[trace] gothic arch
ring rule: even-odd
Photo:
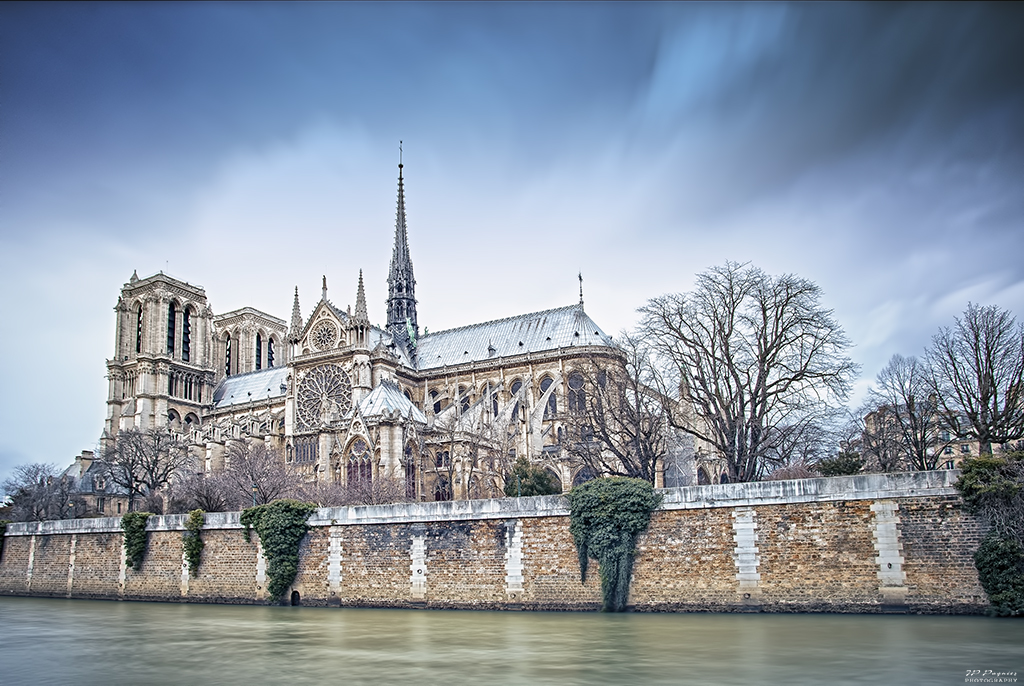
[[[362,436],[357,436],[349,442],[344,453],[346,469],[346,483],[349,488],[358,487],[369,487],[373,480],[373,452],[370,447],[368,440]]]
[[[167,304],[166,319],[166,353],[173,358],[177,356],[177,326],[178,314],[180,310],[180,305],[176,299],[172,298]]]
[[[192,351],[192,334],[193,318],[197,310],[193,304],[187,303],[182,310],[181,321],[181,359],[186,362],[191,361]]]
[[[275,334],[272,333],[267,336],[267,343],[266,358],[267,362],[266,366],[268,369],[275,367],[276,356],[279,346],[279,342]]]
[[[547,403],[544,409],[544,419],[553,419],[557,414],[557,395],[556,391],[552,391],[548,398]],[[540,381],[539,387],[538,402],[554,383],[554,377],[549,374],[545,374]]]
[[[571,482],[573,487],[580,485],[597,477],[595,473],[589,466],[582,466],[575,474]]]

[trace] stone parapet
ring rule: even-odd
[[[657,489],[664,496],[660,510],[704,509],[855,500],[876,500],[931,496],[953,496],[957,494],[954,484],[959,475],[959,470],[934,471],[726,484]],[[308,519],[310,526],[387,524],[565,516],[569,515],[568,503],[562,495],[533,497],[319,508]],[[120,531],[120,518],[97,518],[13,523],[8,525],[7,536],[112,532]],[[203,529],[241,529],[240,512],[206,513]],[[185,530],[186,515],[151,516],[147,522],[147,531]]]

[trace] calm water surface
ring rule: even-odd
[[[679,615],[414,611],[196,605],[19,598],[0,598],[0,684],[295,684],[929,684],[963,684],[967,669],[1024,672],[1024,622],[973,617],[833,615]]]

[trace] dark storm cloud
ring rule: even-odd
[[[625,108],[629,89],[649,63],[655,28],[642,16],[618,6],[508,5],[328,4],[141,4],[54,5],[5,7],[0,81],[7,96],[2,122],[9,135],[5,153],[20,173],[6,177],[10,189],[47,203],[62,195],[109,207],[108,189],[81,184],[88,171],[133,168],[126,183],[143,176],[151,185],[203,182],[216,160],[232,149],[284,137],[318,117],[395,134],[446,136],[454,148],[499,147],[510,139],[530,142],[530,149],[550,155],[551,144],[585,120],[607,115],[616,100]]]
[[[901,162],[943,164],[943,157],[1009,165],[1019,173],[1024,132],[1024,69],[1024,6],[831,4],[697,7],[665,35],[651,81],[652,96],[663,109],[652,112],[644,121],[682,138],[702,152],[702,192],[681,200],[700,213],[783,190],[798,180],[836,162],[871,155]],[[717,71],[690,95],[687,81],[701,59]],[[685,169],[688,158],[681,154],[676,163]],[[698,45],[699,51],[687,51],[687,43]]]

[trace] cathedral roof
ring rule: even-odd
[[[395,383],[384,380],[359,403],[360,414],[365,417],[388,415],[405,417],[420,423],[426,423],[426,417],[403,393]]]
[[[287,390],[288,367],[273,367],[265,370],[230,376],[223,379],[214,391],[213,400],[213,405],[215,409],[248,403],[254,401],[263,401],[283,398]]]
[[[423,370],[528,353],[536,353],[581,346],[614,346],[612,341],[585,312],[581,303],[570,306],[512,317],[428,334],[419,339],[417,347],[418,367]]]

